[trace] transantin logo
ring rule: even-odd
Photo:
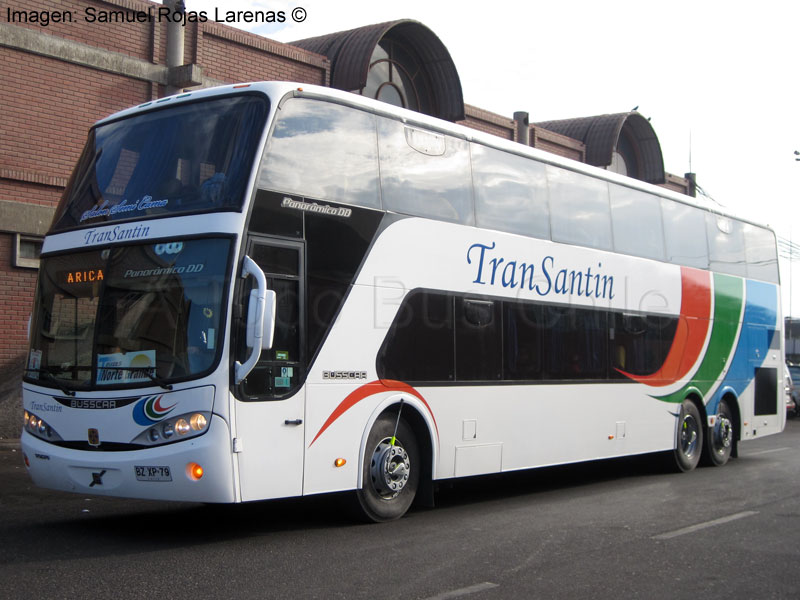
[[[143,426],[149,426],[163,419],[173,410],[177,403],[166,407],[162,405],[162,395],[144,397],[135,404],[133,411],[133,418],[136,423]]]

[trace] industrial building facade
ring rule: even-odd
[[[287,80],[333,87],[370,96],[593,165],[610,169],[693,196],[692,180],[665,173],[659,142],[648,121],[635,112],[530,124],[525,112],[506,117],[464,103],[456,66],[437,35],[418,21],[406,20],[364,26],[286,45],[212,21],[175,25],[159,19],[136,18],[162,6],[143,0],[63,0],[57,3],[58,19],[50,1],[18,0],[0,19],[0,81],[3,89],[0,140],[0,331],[0,437],[16,436],[20,384],[27,341],[27,326],[37,274],[38,252],[72,168],[84,144],[87,130],[96,120],[123,108],[153,100],[182,89],[256,80]],[[85,14],[116,14],[117,23],[90,22]]]

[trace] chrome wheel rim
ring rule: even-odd
[[[391,444],[391,438],[384,438],[375,448],[372,454],[370,466],[370,476],[373,488],[380,497],[387,500],[394,498],[400,493],[408,482],[411,469],[409,456],[405,449],[396,440],[394,445]]]
[[[699,426],[695,418],[689,414],[685,414],[682,420],[680,438],[680,447],[682,454],[688,458],[693,457],[698,450]]]
[[[733,429],[731,419],[724,415],[718,415],[716,425],[714,429],[714,445],[716,452],[723,453],[731,446],[733,437]]]

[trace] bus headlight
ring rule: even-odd
[[[189,424],[185,418],[181,418],[176,421],[174,428],[174,431],[180,436],[184,436],[190,432],[191,428]]]
[[[199,436],[208,430],[211,412],[195,412],[176,416],[162,421],[152,426],[135,437],[131,443],[147,446],[152,446],[174,442]]]
[[[191,416],[189,423],[193,431],[201,431],[205,429],[208,425],[208,421],[206,417],[201,413],[196,413]]]
[[[62,440],[61,436],[45,421],[36,415],[26,410],[24,413],[23,426],[24,430],[38,438],[48,441],[53,442]]]

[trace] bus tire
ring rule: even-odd
[[[681,406],[676,433],[676,440],[674,454],[675,467],[681,472],[687,472],[692,470],[699,464],[703,448],[703,433],[704,429],[698,409],[694,403],[689,400],[684,400]]]
[[[355,493],[363,515],[372,522],[384,522],[398,519],[404,515],[412,504],[418,487],[421,463],[418,445],[412,430],[405,420],[392,413],[383,413],[376,421],[371,430],[366,443],[363,469],[363,486]],[[396,444],[390,444],[396,428]]]
[[[735,442],[733,414],[725,399],[720,401],[715,421],[715,425],[707,430],[705,449],[705,463],[712,466],[723,466],[728,462]]]

